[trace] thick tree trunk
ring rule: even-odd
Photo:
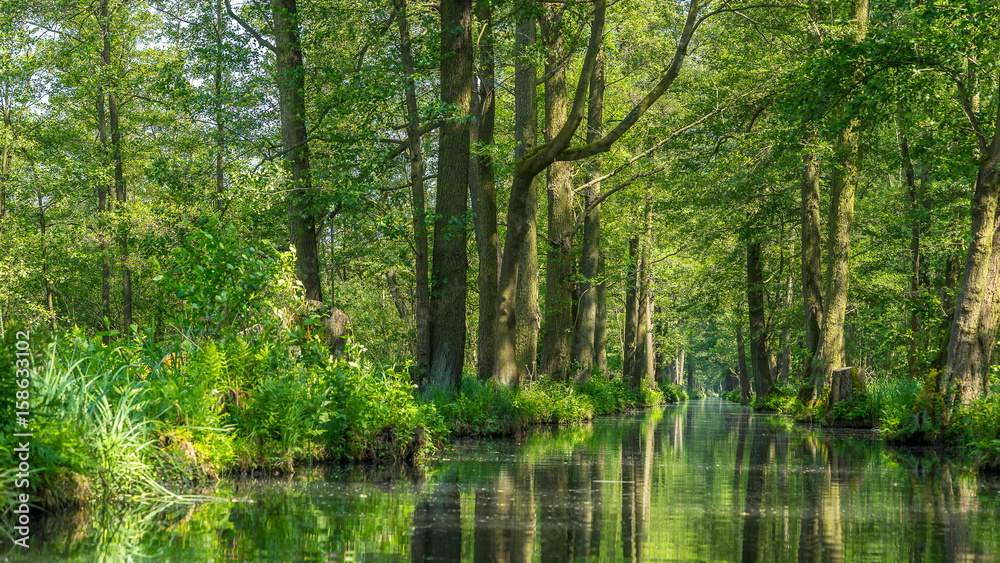
[[[406,6],[406,0],[395,0],[400,38],[400,53],[407,84],[405,94],[407,110],[407,144],[410,155],[411,204],[412,222],[414,234],[415,290],[415,322],[416,326],[415,359],[416,372],[412,378],[418,385],[423,386],[423,379],[430,370],[430,323],[429,248],[426,218],[424,176],[425,164],[422,151],[422,143],[419,119],[420,115],[415,89],[414,78],[415,74]],[[331,284],[336,276],[331,275]]]
[[[573,321],[571,277],[573,273],[572,241],[571,236],[575,221],[573,209],[572,162],[556,162],[548,166],[547,197],[547,217],[548,229],[546,242],[547,256],[545,275],[546,280],[544,328],[540,370],[556,379],[563,379],[568,374],[572,337]],[[539,21],[548,56],[545,67],[548,78],[544,85],[545,114],[544,137],[547,143],[566,125],[568,104],[565,66],[562,62],[564,48],[562,40],[561,7],[550,5]]]
[[[465,217],[469,190],[470,134],[468,115],[470,110],[473,52],[471,33],[472,13],[472,0],[442,0],[441,5],[441,66],[440,73],[442,102],[454,108],[453,119],[446,120],[440,127],[439,158],[434,230],[432,278],[435,282],[435,291],[431,301],[431,362],[428,387],[456,389],[461,383],[466,332],[466,275],[467,265]]]
[[[639,259],[638,248],[639,241],[637,237],[631,237],[628,242],[628,261],[626,269],[626,277],[624,282],[625,296],[625,318],[623,352],[623,378],[628,379],[634,388],[637,384],[634,380],[636,357],[638,325],[638,293],[637,264]]]
[[[541,322],[538,299],[537,218],[537,182],[531,178],[527,191],[524,214],[526,232],[519,259],[516,283],[516,305],[513,317],[516,324],[511,327],[514,342],[509,351],[512,359],[509,370],[501,377],[494,374],[497,381],[509,387],[516,386],[523,376],[536,374],[537,341]],[[534,16],[529,16],[519,23],[517,29],[515,63],[515,158],[519,163],[535,148],[537,141],[537,107],[536,68],[530,53],[537,36],[537,23]],[[508,364],[500,358],[500,332],[496,336],[498,349],[495,359],[497,366]],[[504,330],[498,318],[497,331]]]
[[[979,380],[984,394],[988,391],[989,377],[989,368],[994,361],[993,354],[997,344],[997,334],[1000,323],[1000,213],[996,213],[994,225],[993,251],[987,276],[987,280],[982,307],[980,313],[977,355],[981,358],[977,364],[977,373],[973,374],[973,378]]]
[[[816,353],[812,363],[812,387],[809,402],[814,402],[826,384],[833,370],[844,365],[844,326],[847,304],[851,227],[853,220],[855,195],[858,179],[858,151],[859,133],[857,120],[851,120],[839,134],[835,152],[840,158],[839,165],[834,168],[832,179],[829,230],[827,245],[827,265],[823,319]],[[870,0],[856,0],[853,17],[857,25],[854,40],[860,43],[866,36]]]
[[[801,182],[801,261],[802,277],[801,281],[804,318],[804,338],[803,345],[808,354],[804,363],[803,381],[811,381],[811,363],[817,349],[823,313],[823,277],[821,256],[820,211],[820,184],[819,163],[814,146],[818,139],[818,132],[814,129],[810,129],[804,140],[803,168]],[[810,20],[807,36],[810,43],[817,46],[822,40],[820,29],[820,3],[816,0],[807,1]],[[807,395],[811,394],[809,385],[804,385],[802,391]],[[806,117],[807,122],[812,121],[812,115]]]
[[[956,309],[948,349],[948,361],[936,387],[944,400],[943,420],[948,421],[954,408],[982,396],[986,390],[986,373],[996,334],[996,285],[1000,280],[997,276],[1000,265],[995,255],[999,249],[993,245],[1000,241],[999,225],[996,220],[997,200],[1000,193],[1000,173],[997,166],[1000,161],[1000,122],[989,155],[979,171],[972,206],[972,241],[969,247],[963,280],[956,302]]]
[[[287,198],[290,242],[296,249],[296,275],[305,288],[306,299],[322,301],[322,293],[316,237],[315,205],[310,172],[310,155],[307,141],[305,91],[305,71],[300,43],[299,24],[296,0],[271,0],[275,45],[275,71],[278,88],[282,144],[287,153],[285,159],[291,185]]]
[[[758,241],[747,242],[747,301],[749,309],[751,361],[754,391],[758,402],[763,401],[770,392],[773,385],[771,374],[770,355],[768,348],[769,329],[766,317],[765,290],[764,286],[763,271],[762,243]]]
[[[597,292],[600,261],[601,211],[599,203],[584,219],[584,234],[580,264],[582,279],[579,285],[578,309],[573,341],[572,362],[575,370],[575,379],[579,382],[584,382],[590,379],[595,357],[597,314],[598,305]],[[587,136],[587,143],[596,141],[602,133],[603,123],[604,81],[603,54],[599,53],[594,73],[591,79],[588,105]],[[584,190],[584,209],[590,208],[600,193],[601,185],[596,179],[601,175],[600,161],[596,159],[591,165],[590,185]]]
[[[815,154],[807,153],[804,157],[805,163],[801,185],[802,203],[801,232],[802,292],[805,332],[804,347],[809,353],[806,365],[806,373],[811,375],[811,359],[815,354],[819,339],[820,328],[823,318],[823,284],[821,255],[820,214],[820,188],[818,162]]]
[[[477,0],[477,16],[483,28],[479,43],[478,94],[473,98],[476,118],[472,128],[472,142],[479,147],[471,167],[473,180],[470,185],[479,262],[479,271],[477,279],[479,294],[479,316],[477,332],[477,375],[480,380],[486,380],[492,377],[495,361],[496,302],[500,252],[498,233],[496,190],[492,155],[495,121],[494,54],[491,1],[487,0]]]

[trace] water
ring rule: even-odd
[[[126,559],[168,561],[238,560],[307,561],[562,561],[566,560],[733,561],[994,561],[1000,558],[1000,495],[994,482],[949,466],[930,454],[917,452],[889,453],[873,433],[793,426],[783,417],[755,414],[738,405],[709,399],[628,416],[603,418],[583,426],[537,430],[518,440],[467,441],[419,470],[361,468],[302,471],[287,479],[244,480],[224,483],[215,493],[246,501],[151,507],[101,515],[100,511],[37,523],[30,554],[34,560],[120,561]],[[24,551],[6,551],[9,560],[23,559]]]

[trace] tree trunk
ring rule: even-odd
[[[49,276],[48,264],[47,239],[47,225],[45,211],[44,201],[41,189],[41,185],[36,176],[36,196],[38,211],[39,230],[41,239],[41,260],[43,289],[46,301],[46,305],[49,315],[51,328],[55,330],[57,325],[52,293]]]
[[[743,323],[742,310],[738,310],[738,314],[740,317],[737,324],[737,344],[738,358],[739,378],[742,401],[745,404],[749,404],[751,392],[751,384],[746,361],[745,343],[743,333]]]
[[[834,168],[832,179],[829,230],[827,245],[827,259],[825,295],[823,317],[817,350],[812,363],[812,387],[809,402],[814,402],[821,392],[834,369],[844,364],[844,325],[847,303],[851,233],[854,210],[855,192],[858,180],[858,144],[859,140],[858,121],[854,119],[840,132],[835,152],[840,158],[839,165]],[[860,43],[866,36],[870,0],[856,0],[853,17],[857,25],[854,40]]]
[[[607,376],[607,285],[605,277],[605,264],[604,251],[599,251],[598,276],[599,281],[596,286],[596,305],[594,339],[594,363],[598,373]]]
[[[217,0],[216,5],[216,57],[214,73],[215,116],[216,120],[216,189],[215,208],[217,213],[221,214],[224,206],[222,196],[225,186],[225,153],[226,147],[225,130],[223,122],[222,75],[223,59],[223,35],[224,25],[222,0]]]
[[[498,234],[496,193],[492,154],[495,120],[494,54],[492,14],[492,7],[489,0],[477,0],[477,16],[483,28],[479,43],[478,94],[473,98],[476,118],[472,128],[472,143],[478,147],[472,166],[471,198],[473,207],[479,263],[479,271],[477,279],[479,294],[479,316],[477,332],[477,375],[480,380],[491,379],[495,362],[496,301],[500,251]]]
[[[400,38],[400,48],[401,60],[406,78],[407,142],[410,158],[411,202],[412,222],[414,234],[415,290],[415,322],[416,326],[415,361],[416,372],[412,378],[419,386],[423,386],[423,379],[430,370],[430,322],[429,255],[428,235],[426,221],[424,176],[425,164],[422,151],[422,143],[419,119],[420,115],[415,89],[415,74],[406,6],[406,0],[395,0]]]
[[[572,162],[556,162],[548,166],[547,197],[547,217],[548,229],[546,243],[547,252],[544,330],[540,371],[558,380],[563,378],[568,374],[573,324],[571,277],[573,273],[572,241],[571,234],[575,221],[573,210]],[[543,16],[539,18],[543,41],[548,55],[545,68],[548,78],[544,85],[545,118],[544,139],[549,143],[567,122],[567,106],[566,67],[562,64],[563,52],[561,17],[563,9],[549,4]]]
[[[1000,173],[997,168],[1000,157],[1000,122],[988,157],[979,170],[972,206],[972,241],[969,247],[962,284],[956,302],[956,309],[948,349],[948,361],[935,389],[944,400],[943,421],[949,420],[954,408],[982,396],[986,390],[988,363],[995,342],[997,309],[996,302],[998,263],[996,243],[1000,243],[1000,223],[996,222],[997,200],[1000,190]]]
[[[110,255],[108,247],[108,221],[112,207],[109,201],[109,193],[112,187],[102,181],[98,184],[98,221],[100,232],[99,238],[102,258],[101,269],[101,279],[102,327],[105,333],[101,340],[106,346],[111,342],[109,333],[111,321],[110,298]],[[103,155],[103,164],[108,167],[113,162],[108,137],[106,119],[104,84],[98,84],[97,107],[98,129]],[[111,50],[109,13],[107,0],[102,0],[99,13],[102,39],[101,66],[107,72],[110,65]]]
[[[647,385],[652,379],[653,375],[649,360],[649,354],[652,348],[651,319],[652,310],[650,306],[652,302],[651,276],[649,258],[652,235],[652,200],[650,191],[647,195],[645,218],[645,229],[640,256],[640,262],[637,279],[638,291],[635,350],[632,379],[633,387],[640,388]]]
[[[806,358],[803,374],[805,380],[811,380],[811,362],[816,352],[823,315],[823,275],[821,258],[820,209],[820,183],[818,158],[813,147],[818,139],[818,132],[812,128],[807,134],[803,144],[806,149],[803,155],[803,169],[801,183],[801,250],[802,290],[805,334],[803,345],[808,354]],[[815,0],[809,0],[808,5],[811,24],[807,35],[811,44],[818,45],[822,40],[819,24],[819,3]],[[813,116],[808,116],[806,120],[811,121]]]
[[[271,0],[275,45],[275,71],[278,88],[282,144],[286,153],[285,160],[291,182],[287,198],[290,242],[296,248],[296,275],[304,286],[306,300],[323,301],[316,238],[315,204],[310,171],[310,157],[306,124],[305,83],[305,71],[300,43],[299,24],[296,0]]]
[[[465,219],[468,198],[470,153],[470,132],[468,116],[470,110],[473,52],[471,33],[472,13],[472,0],[442,0],[441,5],[441,64],[440,73],[442,102],[454,108],[453,119],[446,120],[440,127],[439,158],[434,230],[432,278],[435,282],[435,291],[431,301],[431,363],[428,386],[455,389],[461,384],[466,331],[465,315],[467,290],[466,281],[467,260]]]
[[[584,219],[584,234],[580,264],[582,279],[579,285],[578,309],[573,342],[572,361],[575,371],[575,378],[579,383],[589,380],[595,360],[598,299],[598,279],[600,262],[601,210],[598,203]],[[587,143],[595,142],[601,135],[603,126],[604,81],[603,52],[598,53],[597,63],[590,84],[587,126]],[[584,191],[584,209],[590,208],[600,193],[601,185],[596,179],[601,175],[600,160],[596,159],[591,165],[590,184]]]
[[[694,373],[693,362],[687,362],[687,375],[686,379],[687,387],[687,391],[689,396],[693,395],[695,388]]]
[[[673,382],[678,385],[682,385],[683,384],[685,365],[686,350],[682,348],[677,351],[675,356],[673,374],[674,378]],[[740,340],[742,343],[742,338]]]
[[[758,403],[764,400],[770,392],[773,385],[771,374],[770,355],[768,348],[769,329],[766,317],[765,291],[763,273],[762,243],[758,241],[747,242],[747,299],[750,323],[750,334],[751,364],[753,376],[753,385]]]
[[[514,340],[510,353],[513,361],[508,372],[496,380],[509,387],[516,386],[524,375],[535,375],[538,335],[541,322],[538,299],[537,218],[537,184],[533,178],[528,185],[525,204],[525,214],[526,232],[519,260],[516,282],[516,308],[513,318],[517,324],[511,329]],[[528,51],[533,48],[537,32],[537,22],[533,15],[518,23],[516,39],[515,70],[515,158],[520,162],[535,148],[537,141],[537,106],[536,67]],[[500,355],[500,337],[498,332],[496,336],[498,349],[495,359],[499,367],[502,363]],[[504,329],[498,317],[498,331]]]
[[[126,213],[127,191],[123,171],[122,144],[120,123],[117,100],[117,95],[111,91],[108,96],[108,104],[112,146],[112,154],[115,165],[114,182],[115,182],[116,210],[120,214],[118,229],[118,241],[122,282],[122,331],[126,334],[131,334],[133,321],[132,302],[131,269],[129,265],[129,257],[128,228],[129,220]]]
[[[916,185],[914,170],[909,151],[909,141],[905,131],[903,131],[900,140],[900,152],[910,203],[911,241],[910,247],[911,273],[909,327],[910,344],[908,352],[908,371],[909,377],[915,379],[917,375],[917,338],[919,330],[919,321],[917,313],[917,308],[919,304],[920,276],[920,224],[919,220],[920,210],[920,202]]]
[[[820,188],[818,162],[815,154],[807,153],[804,157],[805,164],[802,181],[802,216],[801,223],[802,291],[805,331],[804,346],[808,353],[806,365],[806,373],[811,375],[811,361],[816,352],[819,340],[819,334],[823,319],[823,284],[821,256],[820,213]]]
[[[403,320],[407,319],[408,315],[408,311],[405,300],[399,288],[396,277],[396,272],[390,269],[386,274],[387,289],[392,299],[400,319]]]
[[[634,381],[638,326],[638,300],[639,294],[637,284],[638,245],[639,241],[637,237],[631,237],[628,242],[628,261],[624,285],[625,293],[625,318],[623,352],[623,378],[630,380],[630,386],[634,387],[638,384]]]
[[[784,384],[789,382],[791,356],[790,327],[787,322],[782,330],[781,337],[781,342],[782,350],[779,365],[778,381]],[[786,292],[784,305],[784,309],[790,312],[792,307],[793,299],[793,281],[790,275],[786,280]]]

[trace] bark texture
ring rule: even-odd
[[[826,384],[833,370],[844,365],[844,325],[847,303],[851,233],[854,211],[855,193],[858,180],[858,151],[859,133],[857,119],[852,119],[839,134],[835,152],[839,164],[834,167],[832,178],[829,229],[827,244],[827,266],[823,317],[817,350],[812,363],[812,385],[810,402],[814,402]],[[869,12],[869,0],[855,0],[853,17],[857,25],[854,40],[859,43],[866,37]]]
[[[747,244],[747,299],[750,323],[750,339],[752,378],[754,391],[758,402],[763,401],[767,396],[773,385],[768,344],[769,330],[766,314],[765,291],[763,275],[763,250],[761,241],[752,241]]]
[[[414,83],[415,69],[413,61],[406,0],[395,0],[400,41],[400,56],[406,78],[407,136],[407,146],[410,157],[411,209],[414,235],[415,283],[415,371],[413,379],[418,385],[423,385],[423,378],[430,370],[430,300],[429,277],[429,248],[426,218],[424,177],[425,166],[419,120],[419,110]],[[331,275],[332,284],[336,275]]]
[[[427,386],[454,389],[460,385],[463,365],[466,331],[465,320],[467,288],[466,215],[469,192],[470,138],[469,120],[473,58],[471,31],[472,15],[472,0],[442,0],[441,5],[441,66],[440,73],[442,102],[453,108],[451,117],[440,126],[439,158],[432,258],[432,276],[434,287],[431,302],[431,363]]]
[[[571,279],[574,268],[572,253],[572,232],[575,221],[573,209],[572,162],[555,161],[547,168],[547,206],[546,269],[545,312],[540,371],[561,380],[568,374],[573,325],[573,305]],[[545,113],[544,136],[546,142],[550,142],[568,121],[567,74],[566,67],[563,63],[564,51],[561,20],[563,12],[562,5],[549,5],[539,21],[543,40],[548,55],[545,67],[544,99]]]
[[[322,301],[314,208],[314,193],[312,188],[306,119],[304,62],[300,44],[299,21],[296,0],[271,0],[275,39],[275,71],[278,88],[282,144],[287,153],[285,159],[291,187],[287,197],[290,242],[296,248],[296,275],[304,286],[307,299]]]
[[[493,168],[492,149],[494,142],[495,116],[494,55],[491,0],[477,0],[476,11],[483,30],[479,40],[479,49],[477,90],[473,100],[475,120],[472,130],[472,142],[478,148],[472,164],[471,198],[473,207],[479,266],[477,281],[479,293],[479,317],[477,331],[477,377],[482,380],[491,379],[495,361],[496,301],[500,251],[498,233],[495,176]]]
[[[572,357],[576,381],[583,382],[589,380],[596,357],[596,337],[598,314],[598,280],[600,263],[601,221],[601,209],[598,203],[584,219],[584,231],[582,249],[580,260],[580,272],[583,279],[579,284],[579,297],[573,342]],[[603,55],[599,52],[597,62],[590,84],[587,125],[587,142],[593,142],[600,137],[603,126],[604,80]],[[590,208],[600,193],[601,185],[596,179],[601,175],[600,161],[596,159],[591,165],[590,184],[584,191],[584,209]]]
[[[532,178],[528,185],[524,210],[526,230],[522,251],[519,258],[516,286],[516,302],[514,334],[515,343],[510,352],[513,359],[508,370],[500,378],[495,374],[497,381],[509,387],[516,386],[522,378],[536,373],[537,344],[541,321],[538,298],[537,215],[537,182]],[[535,86],[537,69],[528,52],[536,40],[537,22],[533,15],[518,23],[515,45],[515,139],[517,143],[515,150],[515,159],[520,163],[537,145],[537,91]],[[494,358],[498,366],[507,361],[500,358],[499,332],[495,337],[498,347]],[[497,331],[503,328],[498,317]]]

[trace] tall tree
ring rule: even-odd
[[[479,292],[479,316],[477,332],[477,372],[479,379],[486,380],[491,378],[494,367],[497,281],[500,253],[497,219],[497,209],[495,176],[493,168],[492,147],[495,141],[495,73],[492,4],[491,0],[477,0],[476,11],[482,30],[479,36],[479,49],[476,90],[473,100],[475,120],[472,129],[472,141],[477,147],[472,168],[471,200],[473,206],[476,238],[479,257],[479,271],[477,281]]]
[[[275,79],[277,83],[281,134],[284,158],[290,185],[287,197],[289,240],[296,249],[296,275],[304,286],[306,299],[322,302],[322,291],[319,268],[315,195],[310,168],[310,156],[305,93],[305,78],[307,74],[300,42],[300,19],[296,0],[271,0],[270,4],[274,36],[273,44],[233,11],[229,0],[225,0],[229,15],[275,56]]]
[[[590,179],[584,190],[584,210],[591,209],[584,219],[584,230],[580,263],[581,281],[579,285],[579,296],[575,329],[573,334],[572,365],[575,370],[575,381],[584,382],[590,378],[592,367],[595,363],[598,343],[597,325],[598,319],[598,287],[603,284],[598,283],[601,248],[601,209],[597,198],[601,190],[600,176],[601,172],[600,160],[595,158],[591,165]],[[604,84],[604,62],[603,46],[599,53],[589,89],[587,128],[587,142],[594,142],[601,136],[603,128]]]
[[[510,387],[517,386],[522,376],[536,373],[537,343],[541,320],[538,301],[537,212],[538,197],[536,180],[532,178],[526,190],[524,206],[526,229],[523,245],[519,258],[516,286],[517,299],[514,314],[515,325],[514,366],[498,376],[493,375],[499,383]],[[537,69],[531,53],[537,34],[537,21],[532,13],[519,14],[520,20],[516,28],[515,49],[515,159],[520,162],[535,149],[537,142],[537,92],[536,81]],[[497,331],[494,336],[497,350],[494,354],[495,367],[500,365],[496,355],[499,351],[501,329],[500,320],[497,316]]]
[[[834,369],[844,364],[844,320],[846,315],[851,237],[851,231],[859,169],[858,149],[860,132],[858,120],[854,117],[840,131],[834,153],[838,161],[834,168],[831,181],[831,197],[829,217],[829,233],[827,241],[827,258],[824,311],[817,349],[812,365],[812,387],[810,401],[814,401],[823,388]],[[859,44],[867,35],[870,5],[868,0],[855,0],[853,11],[854,29],[853,41]]]
[[[574,266],[571,252],[574,218],[573,207],[572,163],[555,161],[547,169],[547,216],[548,232],[545,240],[546,254],[544,332],[542,346],[541,371],[561,380],[568,373],[573,329],[573,302],[571,282]],[[539,22],[547,55],[545,67],[546,80],[544,86],[545,123],[544,127],[545,141],[550,143],[567,122],[567,71],[563,60],[568,54],[562,39],[562,18],[566,10],[567,4],[548,4]]]
[[[466,216],[469,191],[470,145],[470,126],[468,116],[471,108],[473,57],[471,28],[472,20],[472,0],[443,0],[441,4],[440,73],[442,103],[450,109],[451,114],[440,127],[432,264],[433,289],[431,303],[431,362],[428,387],[456,388],[460,385],[463,365],[466,329],[465,311],[467,291]]]
[[[766,290],[764,285],[763,242],[759,240],[752,240],[746,243],[747,265],[747,301],[749,310],[752,381],[755,394],[758,402],[763,401],[770,392],[773,385],[773,381],[770,365],[770,354],[768,346],[769,331],[766,312]]]
[[[398,26],[400,56],[406,80],[405,91],[407,114],[407,145],[410,155],[411,210],[414,241],[415,303],[414,309],[416,329],[415,355],[417,375],[413,378],[421,384],[430,367],[430,305],[428,236],[425,205],[424,173],[425,165],[422,147],[422,137],[420,125],[420,114],[416,92],[415,69],[413,58],[406,0],[395,0]]]
[[[645,113],[666,91],[675,80],[687,55],[687,47],[697,27],[701,3],[695,0],[689,4],[687,17],[671,63],[653,87],[634,105],[632,110],[614,128],[597,140],[578,148],[570,149],[573,136],[582,121],[589,83],[603,39],[605,14],[607,6],[605,0],[595,0],[590,36],[577,83],[572,105],[565,124],[545,145],[516,164],[512,181],[507,217],[507,228],[501,263],[500,278],[498,289],[498,322],[495,379],[501,383],[516,382],[515,343],[515,314],[518,271],[522,249],[529,225],[526,220],[527,202],[532,180],[555,161],[571,161],[580,160],[605,152],[640,120]]]

